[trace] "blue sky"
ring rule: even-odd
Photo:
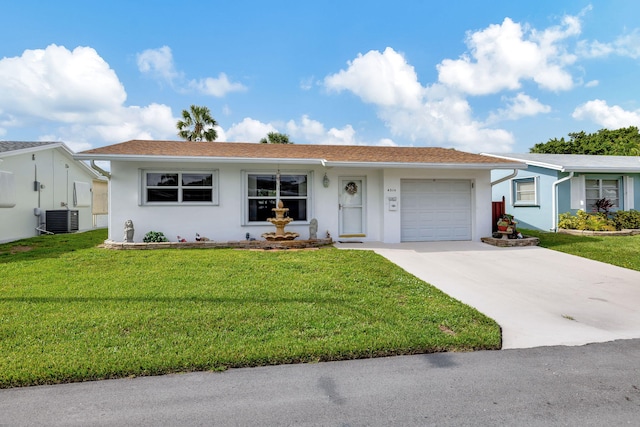
[[[183,110],[194,104],[208,107],[219,124],[218,141],[256,142],[270,131],[285,133],[297,144],[347,144],[450,147],[471,152],[525,152],[536,143],[575,132],[640,125],[640,4],[637,0],[493,1],[283,1],[150,1],[26,1],[3,1],[0,23],[0,140],[61,140],[77,151],[133,139],[177,139],[175,124]]]

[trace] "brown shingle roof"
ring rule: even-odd
[[[133,140],[121,143],[89,150],[77,154],[76,158],[114,160],[135,157],[157,160],[162,157],[183,158],[193,157],[215,159],[315,160],[333,163],[387,163],[410,164],[456,164],[465,165],[470,164],[514,167],[521,163],[508,160],[450,149],[431,147],[392,147],[370,146],[347,146],[292,144],[231,143],[223,142],[196,142]]]

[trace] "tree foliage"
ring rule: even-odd
[[[179,120],[176,124],[176,126],[179,131],[178,136],[188,141],[214,141],[217,137],[217,131],[213,128],[219,124],[216,121],[211,115],[209,108],[199,106],[191,105],[189,110],[183,110],[182,113],[183,120]]]
[[[290,140],[288,135],[275,132],[269,132],[266,138],[262,138],[259,143],[282,144],[292,144],[294,143]]]
[[[592,134],[588,134],[583,131],[568,134],[569,140],[554,138],[545,143],[539,143],[530,148],[530,153],[557,154],[577,154],[600,155],[640,156],[640,134],[637,127],[632,126],[615,130],[602,129]]]

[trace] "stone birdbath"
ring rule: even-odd
[[[285,232],[284,229],[286,225],[290,223],[293,219],[289,217],[285,217],[285,213],[289,211],[289,209],[285,207],[281,199],[278,203],[277,208],[273,208],[272,210],[275,214],[275,218],[268,218],[267,220],[277,227],[275,232],[262,233],[262,237],[269,241],[279,241],[292,240],[299,236],[299,234],[294,232]]]

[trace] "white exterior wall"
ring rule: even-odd
[[[196,233],[217,241],[229,241],[244,240],[247,232],[252,238],[261,239],[261,233],[275,231],[274,225],[266,224],[244,224],[243,211],[246,195],[242,172],[275,172],[277,166],[258,164],[154,163],[117,162],[112,161],[109,193],[110,203],[109,226],[109,240],[123,241],[125,220],[132,219],[135,228],[134,241],[141,242],[148,231],[160,231],[171,241],[177,241],[177,235],[193,242]],[[326,169],[319,165],[283,165],[279,168],[282,173],[295,172],[310,173],[308,189],[310,196],[308,207],[308,219],[316,218],[318,222],[318,238],[325,237],[328,231],[333,238],[338,236],[339,195],[338,180],[341,176],[365,176],[368,185],[366,226],[368,241],[381,239],[380,215],[381,209],[370,208],[381,203],[381,191],[371,189],[380,187],[381,171],[366,169]],[[218,171],[218,205],[142,205],[142,188],[141,174],[143,170],[172,171]],[[299,232],[300,238],[307,239],[309,234],[309,223],[286,225],[286,231]],[[325,171],[330,180],[329,188],[325,188],[322,183]]]
[[[124,221],[131,219],[135,227],[134,242],[141,242],[148,231],[160,231],[171,241],[177,241],[177,235],[193,242],[196,233],[216,241],[231,241],[244,240],[247,232],[252,238],[261,239],[261,233],[274,231],[274,225],[248,225],[243,223],[243,208],[246,196],[242,172],[274,172],[278,167],[270,164],[218,164],[191,162],[178,163],[156,162],[111,161],[109,239],[118,242],[123,241]],[[323,167],[319,165],[280,165],[280,172],[310,172],[308,189],[310,196],[308,207],[308,219],[316,218],[318,222],[318,237],[324,237],[328,231],[335,240],[339,239],[339,178],[344,177],[363,177],[366,183],[365,237],[358,240],[394,243],[400,242],[400,180],[406,178],[467,179],[473,182],[472,240],[479,241],[481,237],[491,235],[491,203],[490,171],[430,169],[390,169]],[[142,200],[141,170],[170,171],[218,171],[218,205],[143,205]],[[302,240],[309,237],[308,223],[288,224],[285,230],[299,233]],[[399,197],[399,210],[391,212],[388,208],[388,196]],[[322,183],[325,172],[330,180],[329,188],[325,188]]]
[[[74,180],[91,184],[96,175],[92,174],[75,160],[66,154],[63,149],[52,148],[46,149],[41,149],[37,151],[22,151],[18,154],[5,153],[0,164],[0,170],[14,173],[16,202],[15,207],[0,208],[0,242],[7,242],[37,236],[36,228],[40,222],[34,214],[34,208],[40,208],[42,212],[40,219],[44,223],[46,210],[53,210],[66,209],[63,203],[72,210],[79,210],[79,231],[85,231],[93,228],[93,221],[91,207],[73,207],[73,186]],[[39,192],[34,190],[34,184],[37,170],[37,179],[43,186]]]

